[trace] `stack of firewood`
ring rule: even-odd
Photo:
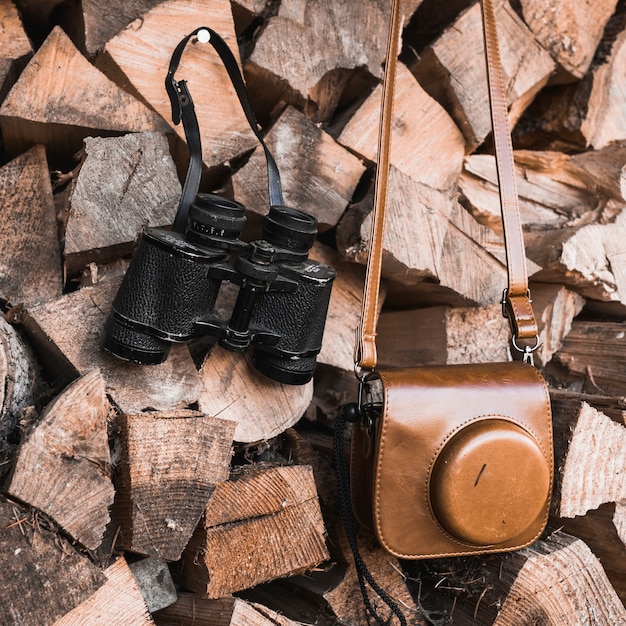
[[[156,0],[114,1],[0,0],[0,480],[0,625],[358,625],[368,623],[338,508],[330,439],[335,417],[356,394],[352,354],[367,255],[389,0]],[[403,605],[412,625],[626,624],[626,69],[626,1],[498,0],[496,7],[532,293],[542,339],[534,358],[551,385],[557,467],[551,521],[544,537],[529,548],[507,555],[410,563],[391,558],[365,531],[359,535],[364,559],[381,585]],[[164,82],[172,50],[185,35],[205,24],[222,35],[241,64],[256,116],[281,172],[286,204],[316,215],[320,233],[310,255],[338,270],[314,381],[293,387],[258,374],[248,354],[231,353],[202,339],[174,345],[164,364],[144,366],[123,362],[102,350],[104,324],[143,227],[172,224],[189,158],[182,126],[173,124]],[[397,78],[379,333],[380,363],[386,366],[499,361],[515,358],[499,302],[506,279],[495,166],[491,143],[480,8],[475,1],[404,0],[403,46]],[[233,198],[247,206],[246,240],[258,239],[268,203],[265,157],[245,118],[228,77],[212,47],[198,42],[189,45],[176,76],[189,82],[201,131],[204,167],[200,189]],[[224,283],[214,312],[227,317],[237,289]]]

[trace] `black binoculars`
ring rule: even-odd
[[[252,345],[254,366],[269,378],[288,384],[304,384],[311,379],[320,349],[333,280],[336,274],[333,268],[308,258],[308,253],[316,238],[318,221],[306,212],[284,206],[279,170],[258,128],[237,63],[225,41],[212,29],[202,26],[183,39],[174,50],[165,82],[172,107],[172,119],[176,125],[182,120],[190,153],[190,163],[172,230],[161,228],[145,228],[134,257],[115,298],[105,328],[104,348],[120,358],[146,365],[161,363],[166,359],[172,342],[186,342],[202,336],[212,336],[226,349],[240,353]],[[197,193],[202,169],[201,140],[192,99],[185,81],[176,82],[174,75],[185,47],[194,36],[199,41],[210,42],[221,58],[234,86],[251,128],[265,151],[268,172],[269,212],[265,219],[262,240],[245,243],[239,238],[245,222],[245,208],[241,203],[213,194]],[[223,280],[239,285],[239,292],[229,320],[221,320],[211,315]]]
[[[157,227],[145,229],[134,257],[113,303],[112,312],[107,321],[104,348],[120,358],[143,364],[161,363],[166,359],[172,342],[185,342],[200,336],[214,336],[225,349],[238,352],[254,346],[253,363],[260,372],[277,381],[289,384],[304,384],[311,379],[321,344],[335,269],[307,257],[317,233],[317,219],[303,211],[283,206],[271,207],[264,223],[262,240],[246,244],[238,238],[245,221],[245,207],[240,203],[216,195],[200,193],[191,205],[185,235]],[[219,320],[211,315],[222,281],[239,284],[239,292],[229,320]]]

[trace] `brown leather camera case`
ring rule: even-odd
[[[475,364],[415,368],[375,372],[382,384],[384,397],[381,416],[374,421],[373,431],[357,424],[353,435],[351,461],[351,484],[354,512],[360,523],[373,529],[385,549],[400,558],[414,559],[508,551],[524,547],[537,539],[545,527],[548,517],[552,487],[553,465],[551,412],[546,384],[534,366],[519,362]]]

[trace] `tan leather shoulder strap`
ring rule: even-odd
[[[367,265],[360,324],[357,330],[355,349],[355,364],[365,369],[374,369],[377,362],[375,338],[382,262],[384,231],[384,216],[387,198],[387,188],[390,160],[393,103],[397,60],[401,33],[400,0],[392,0],[392,6],[387,45],[386,62],[383,80],[378,142],[378,156],[375,181],[374,204],[370,242],[371,242]]]
[[[514,340],[537,338],[538,331],[529,296],[526,261],[516,184],[511,136],[498,40],[497,36],[496,23],[492,0],[482,0],[483,26],[494,144],[495,148],[508,274],[508,287],[503,299],[504,309],[510,322]]]
[[[518,201],[508,114],[492,0],[481,0],[483,15],[484,37],[491,112],[504,234],[508,274],[508,286],[503,297],[503,308],[510,322],[514,341],[519,340],[536,339],[538,332],[529,295],[525,253]],[[379,132],[378,159],[376,174],[370,251],[368,259],[360,324],[356,334],[355,365],[372,371],[376,366],[377,360],[375,339],[384,236],[384,217],[386,205],[390,158],[393,100],[400,33],[400,0],[392,0],[392,5],[383,88]]]

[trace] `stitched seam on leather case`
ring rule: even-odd
[[[380,511],[380,499],[378,486],[380,477],[381,466],[386,442],[386,433],[388,420],[386,419],[388,412],[391,408],[388,404],[387,383],[383,374],[379,372],[379,376],[382,382],[384,394],[383,399],[383,407],[380,418],[381,418],[379,444],[376,455],[377,461],[373,489],[375,493],[375,504],[374,525],[379,541],[388,552],[395,555],[395,553],[384,539],[381,526]]]

